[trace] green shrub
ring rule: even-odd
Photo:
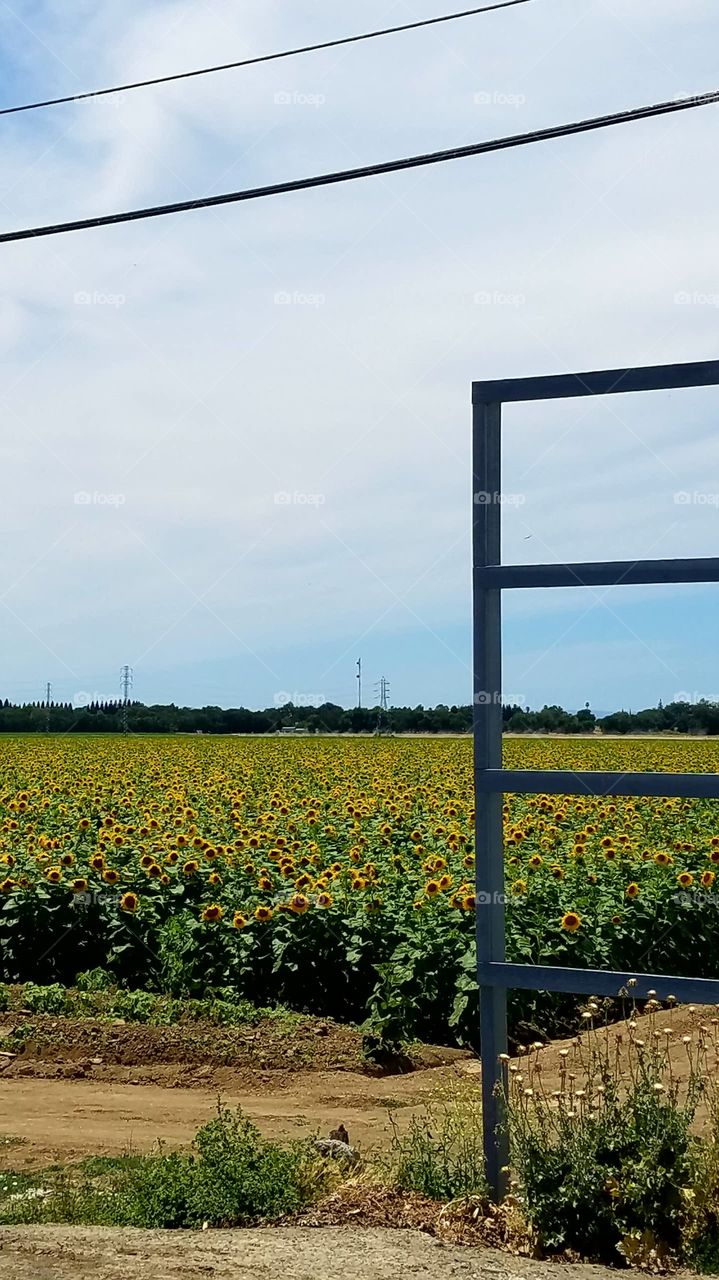
[[[272,1221],[294,1211],[320,1193],[329,1178],[336,1175],[304,1143],[285,1149],[263,1139],[256,1128],[240,1111],[233,1112],[218,1106],[217,1116],[197,1132],[192,1153],[173,1153],[109,1160],[86,1161],[78,1170],[50,1170],[34,1176],[34,1183],[26,1195],[16,1199],[4,1198],[0,1187],[0,1223],[62,1222],[147,1228],[197,1228],[206,1222],[213,1227],[241,1226],[260,1221]]]
[[[420,1193],[436,1200],[449,1201],[472,1195],[486,1196],[487,1188],[485,1175],[481,1110],[478,1091],[468,1084],[453,1087],[451,1094],[439,1095],[428,1103],[425,1114],[421,1117],[412,1116],[407,1133],[400,1136],[394,1117],[389,1115],[393,1130],[392,1159],[394,1179],[399,1188]]]
[[[521,1070],[512,1067],[508,1120],[512,1144],[512,1161],[528,1218],[536,1230],[541,1247],[549,1251],[569,1248],[594,1259],[617,1263],[618,1252],[641,1262],[652,1247],[680,1258],[698,1178],[703,1145],[691,1132],[697,1104],[706,1086],[706,1064],[701,1035],[695,1047],[686,1039],[690,1078],[683,1086],[672,1071],[664,1034],[655,1027],[653,1014],[659,1006],[649,1001],[650,1018],[644,1039],[636,1039],[636,1023],[629,1020],[624,1035],[627,1057],[622,1063],[607,1038],[598,1035],[594,1041],[574,1040],[574,1048],[560,1055],[560,1088],[549,1098],[543,1090],[542,1045],[530,1049]],[[597,1004],[589,1003],[589,1018],[597,1011]]]
[[[147,1023],[151,1020],[157,1004],[157,997],[151,993],[143,991],[133,991],[117,990],[112,996],[107,1008],[109,1015],[113,1017],[126,1019],[133,1022]]]
[[[44,1014],[61,1014],[65,1011],[66,997],[65,987],[57,983],[45,986],[40,986],[30,982],[24,985],[22,993],[23,1006],[35,1013]]]
[[[0,1012],[4,1012],[8,1010],[10,1003],[10,991],[8,986],[4,983],[0,983]]]
[[[97,967],[77,974],[75,986],[82,992],[93,993],[109,991],[116,984],[113,977],[107,970]]]

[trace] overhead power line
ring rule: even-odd
[[[347,37],[332,40],[179,73],[170,74],[110,87],[0,109],[0,116],[13,114],[100,97],[142,88],[199,77],[220,72],[291,58],[310,53],[362,42],[404,32],[446,23],[531,2],[531,0],[497,0],[497,2],[458,12]]]
[[[531,144],[575,135],[709,105],[719,102],[719,89],[702,95],[669,101],[612,114],[468,145],[296,180],[222,194],[54,224],[0,233],[0,244],[152,218],[166,215],[296,192],[353,181],[519,147]]]

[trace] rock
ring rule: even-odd
[[[355,1164],[359,1158],[358,1153],[346,1143],[335,1139],[315,1139],[314,1145],[321,1154],[329,1158],[346,1160],[349,1164]]]

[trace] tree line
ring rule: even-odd
[[[138,701],[103,701],[76,708],[70,703],[25,703],[17,706],[6,699],[0,703],[0,733],[122,733],[126,727],[132,733],[270,734],[294,729],[310,733],[470,733],[472,725],[472,707],[440,704],[433,707],[346,708],[330,703],[317,706],[297,706],[292,703],[256,711],[243,708],[200,707],[196,708],[167,705],[146,705]],[[692,702],[676,701],[636,712],[620,710],[599,718],[588,707],[572,713],[555,704],[534,710],[516,705],[502,706],[503,728],[511,733],[620,734],[643,732],[669,732],[719,735],[719,703],[707,700]]]

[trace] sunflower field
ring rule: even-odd
[[[119,985],[193,998],[221,990],[261,1005],[279,1004],[364,1025],[380,1040],[475,1041],[477,1014],[473,972],[475,927],[471,742],[466,739],[90,738],[3,737],[0,794],[0,980],[72,984],[79,972],[102,967]],[[516,796],[505,803],[507,950],[509,960],[705,975],[719,974],[719,816],[715,801]],[[719,768],[719,743],[712,740],[509,739],[504,740],[506,766],[714,772]],[[512,1015],[550,1032],[562,1026],[564,998],[517,992]]]

